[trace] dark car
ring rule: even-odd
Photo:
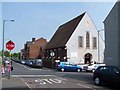
[[[35,67],[42,68],[43,67],[43,63],[41,59],[37,59],[33,60],[33,61],[31,65],[31,67]]]
[[[93,74],[93,78],[96,85],[100,85],[104,83],[108,84],[112,85],[110,84],[115,85],[120,85],[120,67],[114,66],[99,66],[95,71]]]
[[[68,62],[60,62],[60,64],[58,64],[57,68],[58,70],[63,72],[66,71],[74,71],[81,72],[82,70],[83,69],[79,66],[75,64]]]
[[[26,65],[31,66],[32,66],[34,59],[29,59],[31,60],[26,60]]]

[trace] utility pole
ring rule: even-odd
[[[4,61],[4,32],[5,26],[5,22],[8,21],[14,22],[14,20],[3,20],[3,29],[2,42],[2,65]]]
[[[100,42],[99,41],[100,31],[103,31],[105,29],[100,29],[102,30],[98,30],[98,61],[100,64]]]

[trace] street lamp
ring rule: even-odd
[[[3,20],[3,34],[2,39],[3,37],[2,42],[3,42],[2,45],[2,63],[3,65],[4,57],[4,32],[5,26],[5,22],[10,21],[10,22],[14,22],[14,20]]]
[[[100,45],[99,40],[100,33],[99,35],[100,31],[104,31],[104,29],[100,29],[102,30],[98,30],[98,61],[100,64],[100,48],[99,45],[100,47],[99,43]],[[104,41],[104,40],[103,39],[103,41]]]

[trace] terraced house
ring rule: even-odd
[[[43,56],[44,53],[43,52],[45,47],[47,43],[46,39],[45,39],[41,37],[42,38],[40,38],[36,40],[34,39],[36,38],[32,38],[32,41],[27,41],[25,45],[24,44],[24,49],[21,50],[21,59],[28,59],[26,60],[30,59],[41,58],[39,59],[43,58],[44,54]]]
[[[104,61],[104,42],[100,36],[99,39],[99,52],[100,60],[98,60],[98,33],[97,29],[92,20],[88,14],[87,12],[84,13],[75,18],[60,26],[46,46],[44,53],[44,64],[45,66],[49,67],[53,66],[50,64],[53,64],[55,68],[56,63],[62,61],[66,61],[71,62],[78,63],[82,64],[91,63],[91,61],[102,62]]]

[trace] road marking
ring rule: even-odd
[[[15,64],[19,64],[17,65],[22,66],[27,69],[29,68],[24,65],[17,63]]]
[[[55,83],[61,83],[62,81],[58,79],[48,79],[51,81]]]
[[[49,83],[50,84],[52,84],[52,82],[51,82],[47,79],[41,79]]]
[[[87,88],[94,90],[97,90],[93,88],[88,86],[77,83],[79,84],[76,84],[82,87]]]
[[[28,66],[17,63],[15,63],[29,70],[39,70],[37,71],[42,70],[41,68],[35,69],[36,68],[32,68]],[[50,71],[52,70],[48,70],[46,71]]]
[[[13,75],[11,76],[14,77],[51,77],[52,76],[52,77],[56,75]]]
[[[36,79],[35,82],[41,84],[39,85],[52,84],[58,84],[65,83],[65,80],[64,82],[62,78],[62,80],[55,78],[48,78],[50,79],[46,78],[48,79],[45,78],[43,79]]]
[[[40,83],[38,84],[44,85],[47,83],[41,80],[35,80],[35,82]]]
[[[28,68],[28,70],[43,70],[41,69],[40,69]]]
[[[26,83],[28,82],[24,82],[26,81],[22,78],[20,78],[27,86],[29,89],[31,88],[29,84]]]

